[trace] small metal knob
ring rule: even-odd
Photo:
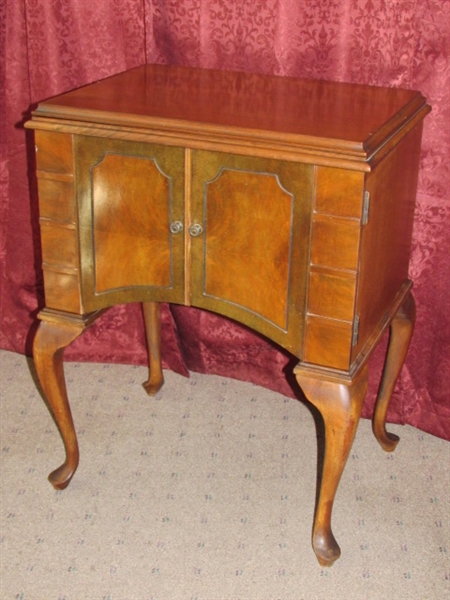
[[[183,231],[183,223],[180,221],[176,221],[170,224],[170,232],[174,234],[175,234],[179,233]]]
[[[200,236],[203,232],[203,227],[199,224],[194,224],[190,226],[189,231],[189,232],[192,237],[196,237]]]

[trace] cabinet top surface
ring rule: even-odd
[[[394,88],[388,88],[257,74],[162,65],[144,65],[42,102],[33,114],[34,120],[45,118],[121,126],[148,127],[171,124],[188,131],[244,131],[279,139],[300,137],[303,141],[326,140],[369,153],[390,138],[416,115],[424,116],[429,109],[423,96],[417,91]]]

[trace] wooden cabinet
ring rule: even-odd
[[[125,302],[163,301],[193,305],[217,312],[245,323],[300,356],[305,304],[310,219],[314,170],[311,166],[285,161],[198,150],[190,151],[177,147],[37,131],[36,138],[47,307],[81,314]],[[64,174],[55,175],[45,158],[59,143],[64,143],[71,158]],[[49,181],[60,189],[59,197],[66,206],[66,213],[51,212],[52,198],[46,186]],[[76,187],[65,189],[77,172]]]
[[[393,450],[398,440],[386,432],[384,423],[390,396],[405,356],[413,329],[414,311],[408,268],[423,118],[430,109],[419,92],[148,64],[40,104],[28,126],[35,129],[44,279],[46,304],[33,348],[37,370],[66,445],[66,462],[49,477],[56,488],[66,487],[78,465],[78,446],[65,387],[62,363],[63,349],[89,326],[105,308],[124,302],[143,302],[149,348],[150,377],[145,389],[152,394],[163,384],[160,356],[159,305],[162,301],[196,306],[235,319],[266,336],[300,359],[294,373],[305,395],[320,411],[325,422],[326,448],[313,533],[313,547],[321,564],[330,565],[340,552],[331,530],[331,508],[359,418],[367,384],[367,360],[385,329],[391,327],[391,343],[374,419],[374,432],[385,450]]]

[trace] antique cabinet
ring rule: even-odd
[[[148,339],[150,375],[144,387],[152,394],[163,384],[160,355],[159,302],[198,306],[241,322],[288,350],[300,360],[294,374],[307,399],[321,411],[325,426],[325,454],[313,532],[313,546],[320,564],[330,565],[341,554],[331,529],[331,513],[335,494],[355,433],[367,385],[367,360],[387,326],[391,328],[391,339],[374,419],[374,432],[384,449],[393,451],[398,439],[385,431],[385,417],[392,390],[406,354],[413,328],[414,308],[408,269],[423,117],[430,110],[420,92],[160,65],[145,65],[41,103],[26,126],[35,130],[43,267],[46,303],[34,344],[34,356],[39,378],[63,437],[67,461],[49,476],[55,488],[66,488],[78,465],[78,447],[64,380],[62,361],[64,348],[75,339],[108,307],[125,302],[142,302]]]

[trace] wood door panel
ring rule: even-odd
[[[258,314],[282,329],[287,329],[290,256],[291,252],[290,236],[293,210],[293,196],[281,187],[276,175],[262,174],[224,169],[215,180],[205,185],[206,217],[207,228],[206,239],[204,295],[219,298]],[[257,203],[264,203],[264,216],[258,208]]]
[[[192,279],[191,300],[194,305],[218,312],[237,320],[266,335],[298,356],[301,352],[301,345],[306,288],[306,281],[312,189],[312,168],[306,165],[268,159],[254,158],[218,153],[198,151],[193,153],[191,196],[191,222],[202,223],[203,235],[191,240],[192,264]]]
[[[170,194],[170,179],[159,170],[153,159],[131,157],[118,154],[108,154],[101,162],[91,168],[92,185],[93,237],[95,260],[95,293],[103,292],[117,288],[151,285],[166,287],[170,287],[170,212],[168,205]],[[116,268],[122,261],[128,266],[123,269]],[[127,174],[125,179],[123,173]]]
[[[184,149],[122,141],[79,137],[76,144],[80,233],[82,252],[82,274],[84,303],[90,310],[121,302],[159,300],[181,302],[184,294],[184,245],[182,236],[171,234],[170,227],[172,220],[183,218],[184,188]]]

